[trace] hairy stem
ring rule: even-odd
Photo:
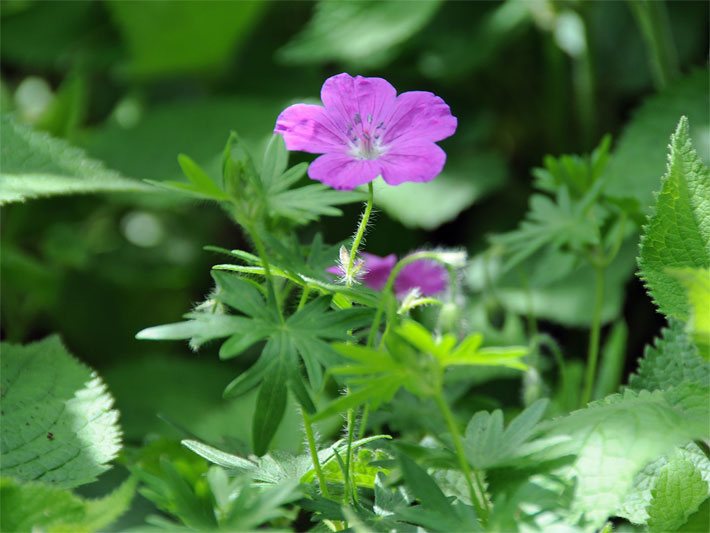
[[[595,297],[592,321],[589,340],[587,363],[585,374],[585,378],[584,387],[581,399],[581,406],[586,405],[590,400],[596,375],[599,352],[601,323],[601,318],[604,300],[605,284],[605,268],[599,265],[594,265],[595,275]]]
[[[351,247],[347,268],[345,275],[347,284],[351,285],[354,278],[353,270],[360,245],[365,233],[373,207],[374,194],[372,182],[368,182],[368,199],[362,216]]]
[[[324,497],[329,498],[329,494],[326,481],[319,459],[311,421],[307,412],[302,409],[301,411],[303,416],[304,428],[312,461],[316,476],[318,480],[321,492]]]
[[[471,501],[481,522],[485,525],[488,517],[489,511],[488,503],[486,499],[483,484],[476,472],[472,472],[465,454],[463,446],[462,439],[453,415],[440,389],[434,397],[436,403],[446,422],[451,435],[460,467],[466,481]]]

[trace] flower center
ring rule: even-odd
[[[383,144],[382,139],[386,129],[383,121],[373,127],[373,119],[372,115],[368,115],[364,123],[359,113],[355,113],[353,120],[348,126],[347,134],[349,141],[349,148],[348,153],[355,158],[363,160],[373,160],[378,158],[386,152],[388,147]]]

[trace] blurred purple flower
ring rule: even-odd
[[[394,283],[395,294],[399,298],[403,297],[415,287],[424,296],[431,296],[441,293],[446,289],[448,281],[448,274],[445,267],[434,261],[422,259],[407,265],[401,270]],[[383,257],[368,253],[362,253],[361,257],[364,262],[361,272],[363,272],[360,278],[363,283],[374,290],[382,290],[392,270],[397,262],[397,257],[393,254]],[[340,276],[344,276],[344,268],[340,265],[328,267],[327,272]]]
[[[288,149],[320,154],[324,154],[314,160],[307,171],[310,177],[337,189],[353,189],[359,185],[370,182],[381,175],[387,184],[396,185],[409,181],[424,182],[434,179],[443,169],[446,159],[446,153],[435,143],[454,134],[458,120],[451,114],[449,106],[440,98],[429,92],[413,91],[397,95],[393,85],[381,78],[369,78],[342,73],[326,80],[321,91],[322,105],[295,104],[284,110],[277,119],[274,132],[282,135]]]

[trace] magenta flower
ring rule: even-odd
[[[414,289],[418,289],[422,296],[432,296],[442,292],[447,288],[448,278],[446,268],[434,261],[421,259],[407,265],[401,270],[394,282],[394,289],[397,297],[401,298]],[[368,253],[362,253],[361,257],[364,262],[361,270],[362,274],[360,278],[363,283],[374,290],[382,290],[392,270],[397,262],[397,256],[393,254],[383,257]],[[344,276],[344,268],[340,265],[327,268],[328,272],[340,276]]]
[[[393,85],[381,78],[352,77],[344,72],[326,80],[320,93],[324,106],[301,104],[291,105],[278,116],[274,132],[282,135],[288,149],[324,155],[315,159],[307,171],[310,177],[338,189],[350,189],[372,181],[380,175],[389,185],[397,185],[408,181],[425,182],[434,179],[443,169],[446,159],[446,153],[435,143],[453,135],[457,126],[457,121],[444,101],[430,92],[412,91],[397,95]]]

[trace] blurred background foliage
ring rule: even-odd
[[[254,149],[263,146],[281,109],[293,102],[316,99],[324,78],[340,72],[385,77],[400,90],[430,90],[443,97],[459,120],[458,134],[443,143],[449,158],[444,174],[428,185],[406,185],[376,192],[380,210],[366,249],[376,254],[401,253],[426,245],[463,245],[474,258],[467,276],[471,300],[466,319],[496,342],[521,342],[525,320],[541,319],[540,328],[553,334],[570,358],[583,355],[591,300],[591,273],[560,264],[560,257],[533,257],[517,271],[498,277],[487,237],[515,228],[525,213],[533,182],[531,168],[541,166],[545,154],[590,153],[606,132],[614,137],[607,173],[610,194],[635,207],[641,219],[664,172],[665,143],[682,113],[689,116],[695,143],[704,160],[710,159],[707,58],[708,2],[506,0],[502,2],[386,1],[267,2],[263,1],[58,1],[4,0],[0,6],[0,105],[14,120],[78,146],[121,176],[138,180],[179,179],[178,152],[215,171],[229,130],[236,130]],[[225,404],[219,393],[244,361],[218,362],[212,346],[192,355],[184,344],[136,342],[134,333],[147,326],[175,321],[210,291],[209,267],[218,259],[202,246],[244,247],[243,236],[217,208],[160,192],[41,199],[2,207],[2,338],[25,343],[58,331],[71,351],[102,373],[117,400],[127,443],[138,444],[149,435],[175,437],[186,432],[239,449],[247,443],[253,397]],[[638,238],[634,229],[608,274],[605,321],[628,325],[625,350],[629,369],[661,323],[634,274]],[[353,204],[342,218],[328,218],[304,231],[307,237],[320,230],[330,243],[349,237],[359,208]],[[473,404],[493,406],[517,402],[515,388],[484,386]],[[279,438],[276,446],[293,448],[301,443]],[[293,417],[280,430],[287,436],[297,424]]]

